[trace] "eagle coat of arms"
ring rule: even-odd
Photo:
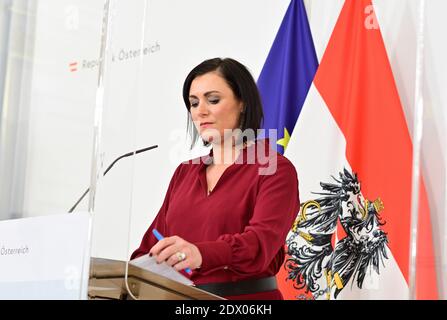
[[[306,293],[311,293],[314,299],[323,298],[330,299],[332,295],[335,299],[351,280],[361,289],[368,272],[380,273],[380,266],[385,267],[385,259],[388,259],[387,250],[388,239],[386,233],[380,228],[385,224],[378,213],[385,208],[380,198],[370,201],[364,198],[361,192],[360,183],[356,174],[344,169],[336,179],[332,175],[333,183],[319,182],[323,192],[313,192],[320,197],[302,203],[298,216],[287,238],[286,243],[288,257],[284,265],[288,274],[287,280],[293,280],[295,289],[304,289]]]

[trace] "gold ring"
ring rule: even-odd
[[[182,261],[186,259],[186,254],[183,252],[177,252],[176,255],[178,261]]]

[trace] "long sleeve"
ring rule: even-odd
[[[158,213],[149,228],[144,235],[139,248],[135,250],[131,256],[131,260],[136,258],[149,252],[153,245],[155,245],[158,241],[155,237],[152,232],[153,229],[157,229],[163,235],[167,234],[166,217],[166,213],[168,209],[171,196],[177,180],[181,166],[180,164],[175,171],[172,177],[170,182],[162,205]]]
[[[248,224],[240,234],[223,234],[215,241],[207,241],[195,243],[201,252],[203,261],[200,272],[204,274],[220,269],[228,269],[240,276],[256,274],[266,270],[280,249],[282,250],[287,235],[299,210],[298,180],[295,168],[288,160],[283,159],[278,165],[276,174],[263,176],[259,181],[258,193],[253,213]]]

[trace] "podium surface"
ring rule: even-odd
[[[129,263],[128,268],[128,285],[129,289],[136,298],[142,300],[226,300],[221,297],[197,288],[193,286],[189,286],[162,276],[133,265]],[[125,279],[126,261],[113,260],[100,258],[91,258],[88,294],[89,299],[93,300],[98,299],[117,299],[121,300],[132,299],[126,287]]]

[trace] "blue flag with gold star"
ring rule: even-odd
[[[269,137],[267,129],[277,129],[277,151],[283,154],[300,113],[318,66],[318,62],[303,0],[292,0],[287,10],[275,39],[257,82],[263,104],[264,112],[263,129],[266,129],[265,137]]]

